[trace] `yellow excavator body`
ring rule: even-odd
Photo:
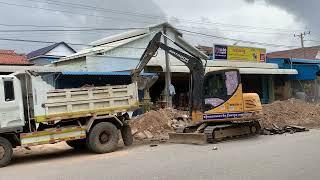
[[[191,118],[193,125],[182,130],[178,130],[177,132],[169,134],[169,140],[176,143],[199,144],[203,144],[209,142],[219,141],[227,138],[246,135],[250,135],[259,133],[260,125],[258,121],[262,116],[262,106],[260,100],[259,95],[255,93],[243,93],[242,88],[242,84],[240,80],[240,75],[238,70],[230,69],[223,69],[225,70],[214,72],[210,72],[211,75],[206,75],[204,83],[204,95],[203,99],[204,103],[204,111],[191,111]]]

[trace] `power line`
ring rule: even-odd
[[[85,16],[97,17],[111,20],[115,20],[119,19],[128,21],[132,22],[132,20],[124,18],[114,17],[102,16],[100,15],[86,14],[77,13],[69,11],[57,9],[45,8],[33,6],[23,5],[21,4],[9,3],[1,1],[0,0],[0,4],[5,4],[5,5],[21,7],[28,8],[38,9],[50,11],[56,12],[60,12],[69,14],[76,15],[74,14]],[[142,21],[138,20],[135,20],[135,22],[142,23],[147,23],[149,24],[153,22],[150,22]]]
[[[0,38],[0,41],[5,41],[22,42],[36,43],[53,44],[58,43],[60,42],[53,41],[49,41],[33,40],[22,39],[12,38]],[[101,47],[114,47],[126,49],[136,49],[143,50],[146,48],[144,47],[136,47],[130,46],[122,47],[124,46],[118,47],[120,46],[106,45],[101,45]],[[77,43],[65,42],[70,45],[81,46],[91,46],[92,48],[92,45],[80,43]]]
[[[251,41],[238,39],[231,38],[219,36],[213,35],[197,32],[181,29],[177,29],[179,30],[187,33],[194,34],[202,36],[211,37],[217,39],[229,40],[234,41],[245,43],[251,44],[255,44],[265,46],[282,47],[286,47],[291,48],[298,47],[296,46],[291,46],[279,44],[274,44],[262,42]]]
[[[178,25],[178,27],[190,28],[195,29],[207,30],[214,31],[223,31],[232,32],[249,33],[255,34],[272,35],[292,35],[292,33],[278,32],[270,32],[254,31],[246,31],[236,30],[226,29],[216,28],[216,29],[201,27],[193,27],[195,26],[189,27],[191,26]]]
[[[57,5],[67,5],[84,9],[99,11],[114,13],[118,14],[134,16],[142,17],[147,18],[152,18],[152,19],[156,18],[163,19],[167,19],[166,17],[154,15],[152,14],[147,14],[135,12],[131,12],[118,10],[110,9],[94,6],[87,5],[78,3],[74,3],[58,1],[50,0],[52,1],[46,0],[47,1],[35,0],[24,0],[26,1],[30,1],[43,3]]]
[[[128,15],[133,15],[145,18],[152,18],[152,19],[156,18],[164,20],[169,20],[165,17],[157,16],[148,14],[138,13],[134,12],[122,11],[111,9],[107,9],[99,7],[94,6],[90,6],[82,4],[73,3],[57,1],[50,1],[48,0],[44,2],[45,1],[33,0],[25,0],[28,1],[34,1],[48,4],[65,5],[69,5],[80,8],[84,8],[97,11],[111,12],[114,13]],[[261,27],[245,25],[230,24],[217,22],[206,22],[194,20],[190,20],[186,19],[176,18],[177,20],[191,23],[196,24],[215,25],[219,25],[228,26],[236,28],[257,29],[271,30],[282,31],[288,31],[292,32],[296,31],[300,31],[302,30],[283,29],[279,28]],[[19,5],[10,3],[6,3],[4,4],[33,8],[38,8],[33,6],[32,7],[24,5]],[[39,9],[50,10],[47,8],[40,8],[39,6]],[[56,10],[57,9],[53,10],[56,11],[64,12],[66,11]],[[142,22],[145,23],[151,23],[149,22]],[[83,15],[85,14],[81,14],[79,15]],[[110,17],[109,17],[107,18],[112,18]]]
[[[41,25],[25,24],[4,24],[0,23],[0,26],[15,27],[29,27],[40,28],[38,27],[43,28],[66,28],[71,29],[76,28],[74,29],[80,28],[78,29],[93,28],[98,28],[98,27],[82,26],[70,26],[54,25]]]
[[[142,29],[146,29],[144,28],[95,28],[91,29],[31,29],[13,30],[0,30],[0,32],[78,32],[95,31],[118,31],[131,30]]]
[[[316,42],[320,42],[320,40],[316,40],[308,39],[303,41]]]
[[[21,29],[15,30],[17,29],[7,30],[0,30],[0,32],[72,32],[91,31],[117,31],[132,30],[141,29],[145,29],[147,28],[137,27],[117,28],[107,28],[87,27],[76,27],[56,26],[47,26],[27,25],[16,25],[0,24],[0,26],[17,27],[51,27],[51,28],[55,27],[64,28],[69,28],[67,29]],[[223,31],[236,32],[250,33],[257,34],[272,35],[276,34],[281,35],[289,35],[292,33],[270,32],[266,32],[246,31],[235,30],[223,29],[212,29],[201,27],[189,27],[192,28],[202,29],[209,30]],[[182,27],[189,28],[188,26],[179,25],[178,27]]]
[[[4,41],[8,41],[23,42],[38,43],[52,44],[57,43],[59,42],[52,41],[48,41],[32,40],[21,39],[11,38],[0,38],[0,40]],[[87,44],[76,43],[68,43],[66,44],[81,46],[91,46]]]
[[[237,39],[225,37],[208,34],[191,31],[182,29],[177,29],[179,30],[190,34],[203,36],[210,37],[217,39],[229,40],[234,41],[246,43],[251,44],[255,44],[264,46],[281,47],[286,47],[291,48],[296,47],[298,46],[291,46],[279,44],[273,44],[269,43],[252,41]],[[44,43],[51,44],[56,43],[58,42],[50,41],[31,40],[22,39],[10,38],[0,38],[0,40],[11,41],[25,42],[40,43]],[[91,45],[86,44],[76,43],[69,43],[67,44],[74,45],[89,46]],[[144,49],[143,47],[139,48],[133,47],[131,48],[138,49]],[[103,45],[107,47],[109,46],[107,45]],[[115,46],[110,46],[113,47]]]
[[[58,1],[52,0],[46,0],[45,2],[40,0],[25,0],[28,1],[33,1],[50,4],[63,5],[70,5],[75,6],[92,9],[92,10],[99,11],[110,12],[120,14],[129,15],[133,15],[146,18],[157,18],[165,20],[169,19],[167,17],[151,15],[152,14],[147,14],[132,12],[115,10],[113,9],[108,9],[95,6],[91,6],[82,4],[65,2]],[[243,27],[253,29],[251,28],[258,29],[266,29],[280,31],[286,31],[288,30],[292,32],[295,31],[300,31],[302,30],[283,29],[279,28],[261,27],[251,26],[247,25],[243,25],[231,24],[216,22],[206,22],[194,20],[186,19],[176,18],[177,20],[191,23],[202,24],[210,24],[227,26],[231,26],[239,28],[239,27]]]

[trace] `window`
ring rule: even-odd
[[[219,73],[215,74],[212,74],[205,78],[204,85],[204,96],[205,110],[208,110],[218,106],[225,102],[225,100],[227,96],[225,82],[225,77],[223,73]]]
[[[204,84],[204,108],[205,110],[209,110],[218,106],[222,104],[228,100],[230,98],[231,98],[236,91],[240,82],[239,76],[237,71],[222,71],[218,72],[210,73],[205,77]]]
[[[205,98],[215,98],[220,97],[224,95],[226,95],[226,90],[224,78],[224,74],[213,74],[205,80],[204,92]]]
[[[14,90],[13,81],[9,80],[5,80],[4,83],[4,87],[5,101],[13,101],[15,98],[14,94]]]

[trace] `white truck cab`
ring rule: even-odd
[[[25,125],[24,111],[22,95],[21,86],[20,80],[17,77],[9,75],[5,75],[7,76],[0,76],[0,128],[0,132],[4,132],[9,130],[9,129],[17,131],[21,131],[23,126]]]

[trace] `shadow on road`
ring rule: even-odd
[[[32,150],[26,151],[23,153],[15,153],[13,157],[10,166],[14,165],[38,163],[44,162],[48,162],[52,160],[65,160],[76,159],[83,160],[87,160],[82,158],[98,156],[103,156],[103,154],[96,154],[92,153],[85,149],[83,150],[79,150],[68,148],[60,149],[56,149],[53,147],[49,152],[43,151],[44,152],[39,151],[33,152]],[[112,153],[107,153],[104,155],[111,155],[115,153],[120,152],[126,149],[127,148],[121,147],[120,147]]]

